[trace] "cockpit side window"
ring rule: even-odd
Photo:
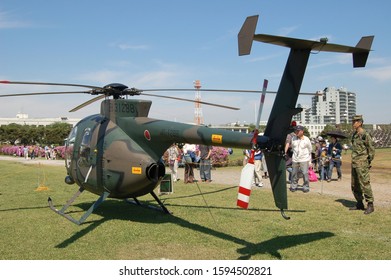
[[[71,131],[66,141],[66,142],[68,146],[72,144],[74,144],[77,133],[78,128],[76,125]]]
[[[81,141],[79,153],[80,157],[80,159],[87,163],[89,161],[91,138],[91,130],[90,128],[86,128],[83,133],[82,141]]]
[[[71,131],[67,139],[66,140],[66,152],[65,150],[66,164],[67,168],[71,167],[70,166],[73,155],[74,145],[78,129],[78,128],[76,125]]]

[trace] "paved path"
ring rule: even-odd
[[[310,185],[310,192],[322,195],[330,195],[336,197],[336,199],[344,199],[354,201],[354,198],[351,191],[351,174],[348,172],[343,172],[343,177],[341,181],[333,180],[330,182],[325,181],[311,182]],[[212,182],[220,184],[225,184],[233,186],[238,186],[240,181],[241,167],[228,167],[224,168],[217,168],[212,170]],[[388,183],[378,182],[377,178],[372,178],[372,187],[374,194],[376,205],[382,205],[391,207],[391,187],[389,187]],[[263,179],[264,187],[262,188],[271,188],[270,179]],[[299,191],[289,194],[296,195],[307,195]],[[195,170],[196,179],[200,179],[198,170]],[[181,177],[183,173],[181,169],[178,170]],[[336,171],[332,174],[336,177]],[[299,184],[303,181],[300,179]],[[287,183],[287,189],[289,186]]]
[[[31,158],[26,159],[22,157],[2,156],[0,156],[0,160],[4,161],[8,160],[9,161],[14,161],[19,162],[25,164],[36,164],[47,165],[64,166],[65,168],[65,161],[63,160],[48,160],[41,158],[37,158],[33,160],[29,159]]]

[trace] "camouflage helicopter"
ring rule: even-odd
[[[355,47],[332,44],[328,44],[327,40],[313,41],[262,34],[254,34],[259,16],[250,16],[245,21],[238,35],[239,55],[250,55],[253,40],[288,47],[290,52],[264,134],[260,136],[256,130],[252,135],[201,126],[149,118],[148,115],[152,102],[147,100],[133,99],[125,99],[125,97],[139,95],[156,96],[194,102],[194,100],[156,95],[145,93],[152,90],[144,90],[128,87],[122,84],[114,83],[101,87],[76,84],[4,81],[0,81],[3,84],[49,85],[88,88],[84,91],[40,92],[0,95],[0,97],[52,94],[76,94],[85,93],[97,96],[71,110],[76,111],[102,98],[100,113],[86,117],[75,125],[66,141],[66,155],[65,164],[67,172],[65,179],[66,184],[76,184],[79,188],[72,198],[59,210],[54,207],[52,200],[48,199],[49,206],[52,210],[76,224],[82,224],[94,210],[107,198],[132,199],[139,205],[138,197],[151,194],[164,212],[170,213],[154,192],[165,174],[165,167],[161,160],[163,154],[172,143],[176,142],[252,149],[255,145],[264,151],[276,207],[281,210],[283,217],[287,218],[284,212],[288,207],[286,181],[286,170],[284,156],[284,143],[287,135],[291,130],[290,124],[293,116],[303,109],[295,108],[311,50],[321,51],[353,53],[353,67],[364,67],[366,63],[374,36],[363,37]],[[67,209],[85,189],[86,190],[100,196],[78,220],[66,213]],[[236,108],[204,102],[202,104],[217,106],[232,109]]]

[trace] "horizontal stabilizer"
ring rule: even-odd
[[[328,43],[327,37],[318,41],[301,39],[279,36],[264,34],[254,34],[257,24],[258,16],[251,16],[246,19],[238,35],[239,49],[239,55],[246,55],[251,52],[252,40],[287,47],[296,50],[304,50],[332,52],[348,53],[352,53],[353,57],[353,67],[365,67],[374,36],[368,36],[362,37],[358,44],[354,47],[350,46]]]
[[[336,52],[345,53],[349,53],[368,52],[370,49],[365,48],[356,46],[356,47],[327,43],[327,40],[316,41],[310,40],[301,39],[264,34],[258,34],[253,36],[255,41],[287,47],[293,49],[307,49],[315,51]],[[373,39],[374,36],[367,36]],[[362,40],[367,37],[363,37]]]

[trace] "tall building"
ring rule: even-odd
[[[297,106],[298,108],[302,108],[302,111],[299,113],[293,116],[292,120],[296,121],[297,123],[306,124],[311,123],[311,112],[312,108],[307,105],[298,104]]]
[[[356,113],[356,94],[352,92],[349,92],[346,88],[342,87],[338,89],[334,87],[326,87],[323,91],[319,91],[317,96],[312,97],[311,116],[311,123],[320,124],[334,124],[349,123],[351,119]]]
[[[297,107],[304,109],[299,113],[295,115],[291,118],[298,123],[304,125],[309,131],[311,138],[314,138],[321,133],[327,124],[332,125],[346,123],[350,123],[351,118],[356,114],[356,94],[347,90],[346,88],[342,87],[338,89],[334,87],[327,87],[322,91],[318,91],[316,96],[312,97],[312,104],[309,106],[298,104]]]

